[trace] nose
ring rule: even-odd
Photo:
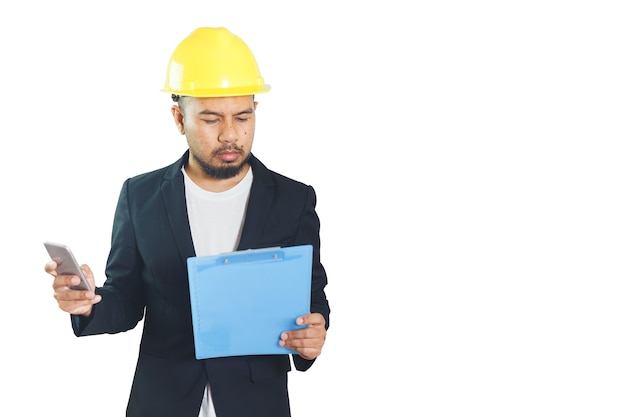
[[[235,128],[232,122],[226,122],[218,137],[218,140],[223,143],[232,143],[237,141],[237,133]]]

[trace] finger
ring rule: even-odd
[[[314,348],[321,349],[324,343],[324,338],[281,338],[279,342],[280,345],[296,349],[303,348]]]
[[[86,277],[91,278],[93,278],[93,273],[88,265],[84,264],[83,263],[80,267]]]
[[[321,350],[324,344],[324,339],[280,339],[279,344],[280,346],[289,348],[295,350],[300,351],[308,349]]]
[[[297,318],[295,322],[299,325],[320,326],[325,326],[325,320],[323,316],[319,313],[311,313]]]
[[[80,277],[73,275],[67,275],[61,274],[59,275],[55,275],[55,279],[53,281],[53,287],[54,289],[79,285],[81,281]]]
[[[57,300],[60,307],[61,307],[65,310],[70,309],[81,306],[90,306],[99,303],[102,299],[102,295],[95,295],[90,298],[81,298],[77,299],[65,298],[59,299]]]
[[[294,330],[286,331],[282,333],[280,338],[283,340],[305,340],[309,339],[312,340],[324,340],[326,335],[326,330],[321,326],[317,326],[315,327],[308,327],[300,329]]]
[[[81,264],[81,269],[83,272],[89,283],[94,289],[96,285],[94,275],[92,271],[88,265],[84,264],[82,266]]]
[[[321,355],[321,349],[305,348],[303,349],[294,349],[299,355],[305,359],[310,360],[312,360],[316,358]]]
[[[80,301],[62,301],[58,303],[60,309],[68,313],[78,315],[88,315],[91,313],[93,305],[99,303],[102,299],[101,295],[96,295],[93,299]]]
[[[54,297],[58,302],[70,301],[93,300],[96,296],[95,291],[78,290],[72,289],[71,287],[79,284],[81,280],[78,276],[70,275],[57,275],[53,281]]]
[[[60,288],[55,291],[54,296],[58,303],[65,302],[78,302],[98,300],[101,299],[101,296],[96,294],[92,291],[74,290],[67,288]]]
[[[322,327],[308,327],[308,328],[292,331],[284,332],[282,333],[279,341],[279,345],[293,350],[297,352],[302,356],[308,359],[313,359],[321,354],[321,350],[325,342],[326,330]]]
[[[57,275],[56,271],[57,265],[55,261],[48,261],[50,262],[46,263],[44,268],[46,273],[56,276]]]
[[[324,338],[295,338],[283,337],[281,334],[281,338],[279,341],[279,345],[290,349],[297,352],[301,356],[306,359],[312,360],[313,359],[320,355],[324,344]]]

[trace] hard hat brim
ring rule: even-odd
[[[265,93],[271,90],[271,86],[267,84],[262,86],[227,88],[203,89],[195,89],[191,90],[183,89],[178,89],[164,88],[160,91],[181,96],[198,97],[196,98],[209,97],[220,97],[243,96]]]

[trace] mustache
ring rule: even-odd
[[[225,145],[220,147],[220,148],[215,149],[212,153],[214,155],[218,155],[221,153],[226,152],[230,152],[235,151],[241,153],[245,152],[243,148],[235,144],[228,144],[230,145]]]

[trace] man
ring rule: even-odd
[[[145,319],[139,356],[127,409],[127,416],[195,417],[200,416],[235,417],[290,416],[286,374],[291,367],[288,355],[237,356],[199,360],[195,359],[186,258],[246,249],[309,244],[314,247],[311,289],[311,313],[297,318],[300,329],[282,332],[276,343],[298,352],[292,356],[295,367],[302,372],[310,367],[321,352],[329,323],[329,307],[324,290],[328,278],[320,261],[319,219],[315,211],[316,197],[313,188],[268,170],[251,152],[255,129],[256,94],[270,90],[260,74],[254,57],[244,42],[224,28],[199,28],[182,41],[171,56],[164,91],[171,93],[175,103],[170,110],[179,132],[186,136],[189,150],[171,166],[128,179],[122,187],[114,219],[111,248],[107,262],[105,283],[94,291],[70,290],[79,277],[58,275],[54,261],[44,267],[54,278],[54,295],[61,309],[71,314],[73,330],[77,336],[122,332],[134,328],[141,319]],[[95,283],[92,271],[84,264],[83,270],[94,288]]]

